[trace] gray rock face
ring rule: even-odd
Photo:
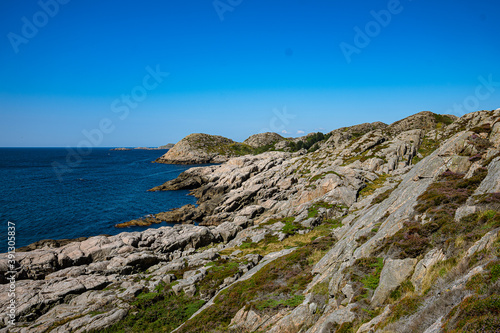
[[[395,234],[403,225],[403,221],[413,214],[418,196],[423,193],[436,177],[447,170],[443,155],[454,155],[461,150],[469,134],[465,132],[457,134],[444,143],[441,147],[423,160],[402,176],[402,180],[398,187],[380,205],[368,206],[356,214],[354,221],[349,223],[349,227],[340,230],[336,234],[340,239],[329,252],[314,267],[313,272],[321,275],[317,281],[330,280],[330,293],[335,294],[343,277],[341,272],[345,268],[357,258],[369,257],[378,242]],[[371,231],[377,223],[382,223],[375,235],[359,246],[355,240]]]
[[[381,273],[379,285],[376,290],[371,301],[372,305],[377,306],[383,303],[389,295],[391,291],[395,290],[400,284],[410,276],[416,263],[417,263],[417,259],[408,258],[403,260],[396,260],[388,259],[384,262],[384,266]]]
[[[499,237],[500,228],[495,229],[489,232],[485,235],[471,247],[468,250],[466,254],[467,257],[470,257],[475,254],[475,253],[491,246],[495,240]]]
[[[455,213],[455,221],[457,222],[461,220],[464,217],[477,212],[481,209],[480,208],[476,206],[471,206],[465,205],[458,208]]]
[[[243,143],[250,146],[254,148],[257,148],[273,144],[278,142],[284,140],[284,138],[278,134],[273,132],[269,132],[265,133],[261,133],[253,135],[246,139]]]
[[[208,301],[200,311],[214,305],[214,299],[224,288],[248,279],[272,261],[296,250],[287,246],[298,246],[318,237],[318,231],[332,228],[333,246],[312,268],[312,281],[303,292],[305,300],[297,306],[282,306],[269,312],[242,305],[231,323],[232,329],[243,332],[252,331],[303,333],[324,333],[339,325],[358,321],[360,306],[372,309],[384,304],[388,295],[410,276],[416,292],[421,294],[432,266],[444,259],[448,250],[434,247],[420,260],[409,258],[403,259],[381,249],[380,245],[403,228],[405,221],[431,222],[415,212],[418,197],[444,172],[449,170],[470,175],[499,152],[492,146],[471,160],[469,155],[479,150],[470,143],[474,128],[486,124],[494,124],[490,140],[494,145],[499,130],[494,122],[500,115],[499,111],[482,111],[457,119],[440,117],[426,111],[390,125],[380,123],[364,124],[332,131],[328,140],[319,143],[319,149],[308,154],[306,150],[292,154],[277,151],[231,158],[235,143],[228,139],[203,135],[193,135],[180,142],[163,161],[174,163],[226,162],[219,165],[192,168],[154,190],[189,189],[198,200],[198,206],[186,206],[176,211],[156,214],[156,220],[171,218],[186,224],[137,232],[126,232],[110,237],[100,236],[78,241],[40,244],[33,251],[17,254],[18,318],[24,325],[9,330],[13,332],[79,332],[106,327],[122,319],[130,310],[135,298],[142,292],[151,292],[162,283],[173,284],[172,291]],[[359,269],[360,259],[374,256],[386,258],[376,291],[360,288],[361,281],[346,277]],[[488,175],[475,194],[498,192],[498,168],[500,160],[497,156],[488,166]],[[492,230],[472,246],[463,250],[465,257],[490,249],[498,238],[498,230]],[[235,264],[232,271],[208,291],[204,282],[216,271],[213,261]],[[488,271],[482,265],[470,270],[449,284],[451,290],[460,296],[465,285],[473,275]],[[250,149],[268,144],[282,137],[266,134],[251,137],[237,149]],[[387,320],[392,307],[387,306],[383,312],[359,328],[358,332],[369,332]],[[457,219],[484,207],[471,199],[454,213]],[[6,313],[8,284],[0,284],[0,313]],[[282,242],[284,250],[262,256],[258,255],[270,240],[274,247]],[[0,256],[0,272],[7,272],[6,253]],[[430,293],[426,301],[437,302],[441,296]],[[400,328],[413,327],[407,322],[418,319],[407,317]],[[424,325],[430,326],[441,314],[434,314]],[[458,297],[445,306],[450,308],[461,302]],[[9,318],[0,315],[0,327]],[[290,232],[290,224],[302,230]],[[363,290],[368,293],[360,303]]]
[[[420,129],[429,130],[435,128],[437,122],[436,118],[432,112],[427,111],[423,111],[403,119],[395,122],[389,126],[389,129],[395,133],[400,133],[410,128],[413,129]],[[453,119],[458,119],[454,116],[449,116]]]
[[[253,332],[266,329],[270,326],[274,325],[283,315],[282,314],[286,313],[286,310],[281,310],[281,313],[276,314],[273,315],[269,314],[259,314],[252,310],[246,310],[243,307],[235,316],[231,322],[230,329],[243,332]]]
[[[378,324],[382,322],[390,315],[391,311],[390,307],[391,306],[387,305],[382,313],[374,318],[370,321],[364,324],[358,329],[356,333],[368,333],[373,332],[375,328]]]
[[[327,332],[331,331],[333,324],[342,325],[343,323],[347,323],[352,322],[355,318],[355,314],[351,310],[357,305],[353,304],[349,304],[348,306],[335,309],[329,313],[326,314],[310,328],[307,332],[310,333],[316,332],[319,333]]]
[[[415,268],[414,274],[412,276],[411,281],[415,288],[415,293],[422,293],[422,286],[424,279],[426,275],[432,267],[434,265],[441,260],[446,259],[441,249],[433,249],[427,253],[423,259],[419,261]]]
[[[425,330],[424,333],[438,333],[442,332],[442,325],[443,325],[442,321],[443,317],[441,317],[437,319],[436,322]]]
[[[500,157],[497,157],[489,164],[488,169],[488,173],[486,177],[477,189],[474,194],[475,195],[490,193],[500,192]]]
[[[214,229],[211,230],[211,232],[216,238],[221,240],[226,243],[231,240],[236,236],[238,232],[242,230],[242,228],[233,223],[229,222],[224,222],[218,226]]]
[[[116,236],[107,237],[99,236],[90,238],[82,242],[74,242],[59,248],[45,248],[17,254],[16,259],[19,266],[16,287],[18,321],[32,323],[25,332],[42,332],[64,318],[68,318],[68,323],[57,327],[57,331],[64,332],[71,330],[78,332],[108,326],[120,320],[128,313],[129,304],[121,300],[136,297],[145,287],[135,279],[135,272],[150,269],[153,277],[152,282],[163,280],[170,283],[176,276],[163,274],[172,270],[183,269],[187,263],[189,267],[202,266],[218,257],[217,251],[211,250],[200,253],[194,253],[194,249],[207,245],[213,242],[226,241],[235,236],[241,228],[229,222],[212,229],[205,227],[189,225],[182,225],[152,229],[142,232],[122,233]],[[178,285],[185,293],[193,295],[196,290],[195,284],[207,273],[201,270],[186,273],[185,279],[179,281]],[[0,309],[6,314],[5,310],[9,303],[8,284],[0,284]],[[86,315],[93,311],[101,311],[102,304],[106,304],[107,311],[95,316]],[[105,290],[110,284],[120,285],[122,280],[123,293],[117,288]],[[0,322],[7,322],[3,314]],[[258,258],[253,258],[251,262],[258,262]],[[69,296],[71,302],[66,302]],[[6,254],[0,255],[6,258]]]
[[[489,140],[494,144],[495,147],[500,148],[500,121],[498,121],[493,124],[492,129]]]
[[[284,314],[281,316],[275,316],[276,319],[279,319],[276,322],[268,332],[270,333],[289,332],[298,332],[304,323],[312,324],[314,319],[313,313],[314,314],[316,310],[316,306],[315,302],[310,304],[302,304],[297,307],[292,311],[285,316]]]

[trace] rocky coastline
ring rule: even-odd
[[[118,332],[122,331],[229,332],[315,333],[332,332],[497,332],[500,327],[499,298],[500,278],[500,110],[472,112],[461,117],[422,112],[389,125],[378,122],[337,129],[325,135],[292,140],[269,134],[258,134],[240,144],[226,138],[195,134],[180,141],[156,162],[162,163],[217,164],[190,168],[174,179],[150,190],[155,191],[190,190],[199,202],[155,215],[149,219],[132,221],[122,227],[141,223],[176,222],[175,226],[69,241],[45,241],[28,247],[15,255],[16,305],[16,325],[9,325],[9,305],[8,254],[0,254],[0,332]],[[293,151],[299,141],[310,148]]]

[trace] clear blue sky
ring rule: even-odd
[[[493,0],[404,0],[398,1],[268,0],[226,0],[138,1],[54,0],[30,1],[4,0],[0,3],[0,146],[53,146],[57,147],[76,146],[86,138],[82,131],[88,131],[98,146],[154,146],[177,141],[189,133],[198,132],[223,135],[240,141],[252,134],[265,130],[274,130],[288,136],[315,131],[327,132],[338,127],[379,120],[389,123],[422,110],[460,115],[473,109],[495,109],[500,107],[500,2]],[[156,81],[148,72],[161,71]],[[376,20],[372,11],[383,14]]]

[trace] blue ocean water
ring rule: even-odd
[[[169,210],[189,203],[194,204],[196,199],[188,195],[188,191],[162,192],[146,192],[151,188],[176,177],[190,166],[157,164],[151,162],[166,152],[166,150],[150,150],[112,151],[107,148],[93,149],[91,153],[80,160],[68,160],[69,152],[64,148],[0,148],[0,252],[7,252],[7,226],[9,221],[15,223],[16,231],[16,247],[21,247],[42,239],[54,239],[73,238],[103,234],[117,234],[124,231],[141,231],[149,227],[133,227],[122,229],[114,228],[115,224],[151,214]],[[54,161],[60,167],[65,165],[64,173],[57,174],[53,166]],[[166,223],[151,225],[158,228]]]

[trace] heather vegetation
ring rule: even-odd
[[[145,332],[149,333],[164,332],[170,332],[189,318],[205,303],[203,300],[197,300],[185,295],[176,295],[171,291],[170,286],[160,286],[157,291],[150,293],[143,293],[137,296],[136,300],[132,303],[133,309],[125,319],[114,325],[109,327],[91,332],[101,332],[105,333],[120,332]]]
[[[332,243],[331,239],[323,237],[308,244],[287,255],[280,258],[267,265],[248,280],[237,283],[221,292],[214,300],[214,306],[208,308],[198,315],[197,319],[186,323],[178,332],[183,333],[201,333],[216,330],[227,330],[232,318],[241,308],[245,307],[259,311],[272,311],[284,307],[295,307],[303,301],[301,293],[312,279],[311,269],[312,265],[309,259],[316,251],[322,251],[328,249]],[[204,325],[200,326],[201,321]]]
[[[460,118],[423,112],[389,125],[381,123],[363,124],[335,130],[326,135],[316,133],[297,140],[285,139],[274,133],[252,136],[241,144],[211,137],[213,150],[220,142],[235,155],[247,154],[222,164],[192,168],[155,190],[191,190],[199,203],[169,213],[185,224],[114,236],[95,238],[58,248],[38,249],[35,257],[25,254],[22,272],[36,278],[28,291],[32,308],[22,319],[41,313],[39,322],[30,326],[28,331],[71,331],[81,323],[89,323],[80,331],[107,332],[156,332],[231,333],[311,333],[424,332],[433,326],[433,333],[462,332],[500,332],[500,254],[500,132],[496,121],[500,116],[498,111],[483,111]],[[39,304],[34,290],[56,289],[64,295],[48,305]],[[80,267],[55,268],[49,258],[58,258],[58,265],[65,265],[79,250],[86,254]],[[194,135],[189,140],[201,139],[203,135]],[[35,258],[44,265],[31,265]],[[295,155],[286,150],[302,151]]]
[[[490,219],[476,214],[465,217],[456,224],[454,218],[456,209],[468,199],[486,175],[486,170],[480,169],[470,178],[465,180],[463,175],[447,172],[440,176],[418,199],[418,203],[415,209],[417,213],[424,214],[427,221],[423,225],[421,222],[408,220],[404,224],[404,228],[387,240],[385,245],[392,256],[403,258],[416,258],[423,254],[429,249],[435,246],[443,247],[451,253],[455,253],[455,244],[453,240],[460,235],[465,235],[463,246],[478,239],[497,224],[495,215]]]

